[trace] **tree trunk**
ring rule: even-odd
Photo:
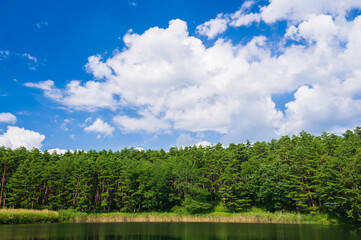
[[[0,206],[1,204],[4,192],[5,176],[7,167],[5,164],[4,169],[3,175],[2,178],[1,185],[0,200]]]

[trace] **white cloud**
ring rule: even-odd
[[[22,53],[24,54],[19,55],[21,54],[17,54],[15,55],[21,56],[27,59],[28,61],[28,69],[32,70],[36,70],[38,66],[37,63],[38,63],[38,59],[35,57],[27,53]]]
[[[30,86],[43,89],[46,95],[70,108],[92,111],[102,107],[116,111],[120,108],[131,109],[140,117],[132,117],[119,114],[112,119],[124,132],[144,131],[151,132],[168,132],[174,130],[198,132],[205,131],[214,131],[222,134],[224,143],[271,138],[281,134],[297,133],[300,129],[311,130],[317,132],[360,124],[361,110],[358,106],[361,90],[361,42],[361,16],[349,22],[340,16],[336,18],[325,14],[312,14],[298,24],[291,21],[283,42],[293,39],[297,44],[287,45],[270,43],[265,36],[254,37],[249,43],[235,45],[228,41],[219,38],[213,46],[207,48],[200,39],[189,35],[186,23],[180,20],[173,20],[165,30],[154,26],[142,34],[128,32],[123,39],[126,47],[109,58],[104,60],[98,55],[91,57],[87,66],[87,71],[94,74],[95,80],[82,83],[73,80],[63,89],[56,89],[53,82],[30,83]],[[272,95],[287,94],[295,92],[295,100],[287,103],[285,112],[278,111],[272,99]],[[278,54],[273,54],[275,47]]]
[[[203,146],[204,147],[208,146],[212,146],[213,144],[207,141],[199,141],[201,142],[197,142],[195,145],[198,147]]]
[[[134,132],[138,131],[157,132],[168,129],[170,128],[170,124],[163,120],[164,119],[159,119],[149,112],[147,111],[142,111],[138,113],[143,117],[139,118],[131,118],[127,116],[123,116],[119,115],[114,117],[113,120],[119,127],[123,132]]]
[[[259,22],[261,19],[261,15],[258,13],[249,13],[250,8],[254,5],[255,1],[245,1],[242,6],[239,10],[232,14],[225,14],[221,13],[217,15],[217,17],[206,22],[196,27],[197,33],[201,35],[206,36],[210,39],[214,38],[218,35],[225,32],[228,28],[228,24],[233,27],[248,26],[254,22]]]
[[[16,116],[12,115],[14,114],[8,113],[0,113],[0,122],[9,123],[11,124],[15,124],[17,120]]]
[[[38,83],[31,83],[31,82],[23,84],[25,85],[25,86],[33,88],[37,88],[43,90],[45,95],[46,96],[50,98],[55,100],[60,101],[62,97],[62,94],[60,90],[56,89],[56,88],[53,81],[51,80],[45,80],[47,81],[42,81]]]
[[[100,79],[104,78],[108,78],[111,76],[112,72],[110,68],[103,62],[101,61],[102,59],[100,55],[95,55],[97,56],[92,56],[88,58],[88,62],[86,65],[86,70],[94,75],[95,78]]]
[[[82,85],[80,81],[73,80],[66,86],[66,90],[62,91],[56,88],[52,80],[48,80],[46,81],[42,81],[38,83],[26,83],[25,86],[42,89],[46,96],[71,108],[78,110],[94,111],[98,108],[109,108],[113,110],[120,104],[113,98],[114,89],[112,89],[113,86],[108,84],[104,84],[100,82],[93,81],[89,81]]]
[[[350,10],[356,8],[361,8],[361,1],[349,0],[336,1],[322,0],[295,0],[291,1],[287,0],[271,0],[269,5],[266,6],[261,9],[262,20],[268,23],[273,23],[279,20],[287,20],[292,22],[297,23],[307,20],[313,15],[328,14],[334,16],[343,16]]]
[[[261,20],[268,24],[274,24],[276,21],[285,20],[293,24],[298,24],[308,20],[315,16],[326,14],[335,18],[342,18],[346,16],[350,10],[357,8],[361,9],[361,1],[349,0],[338,1],[320,0],[315,1],[313,0],[270,0],[268,5],[262,7],[256,12],[250,12],[250,9],[255,5],[256,1],[245,1],[240,9],[234,13],[230,14],[226,14],[222,13],[218,14],[216,18],[208,21],[198,26],[200,29],[204,30],[202,35],[207,35],[207,33],[214,33],[213,37],[217,35],[217,29],[221,29],[220,33],[225,32],[228,27],[228,25],[233,27],[248,26],[253,23],[259,23]],[[213,32],[211,25],[214,21],[215,26]],[[222,27],[220,28],[220,24],[216,23],[222,23]]]
[[[10,53],[8,50],[0,50],[0,61],[8,57]]]
[[[336,85],[328,89],[324,89],[320,86],[316,86],[312,88],[305,86],[299,88],[295,94],[295,100],[291,102],[287,103],[287,108],[286,112],[287,116],[287,120],[280,130],[280,134],[286,134],[290,132],[298,132],[306,129],[312,132],[318,132],[322,129],[328,129],[341,128],[345,126],[349,129],[355,128],[357,124],[360,124],[361,114],[361,99],[354,99],[343,91],[343,84],[334,84]]]
[[[234,27],[247,26],[255,22],[260,22],[261,18],[260,14],[256,13],[253,13],[243,14],[239,12],[237,12],[231,15],[232,19],[232,21],[230,21],[230,26]]]
[[[64,119],[63,123],[61,124],[60,128],[65,131],[69,131],[69,125],[75,120],[73,119]]]
[[[108,136],[112,135],[113,131],[114,131],[114,127],[113,127],[108,124],[104,122],[99,118],[97,118],[92,125],[89,126],[84,128],[85,131],[88,132],[93,132],[98,133],[100,134],[96,137],[99,138],[102,136]]]
[[[86,117],[85,123],[92,121],[92,117],[88,117],[87,119]]]
[[[31,83],[31,82],[23,84],[25,85],[25,86],[34,88],[38,88],[45,91],[51,91],[54,87],[54,82],[50,80],[46,80],[48,81],[42,81],[38,83]]]
[[[69,152],[73,153],[75,151],[71,150],[63,149],[56,148],[52,148],[54,149],[48,149],[48,152],[51,154],[54,152],[58,154],[64,154],[69,151]]]
[[[292,25],[287,29],[286,36],[287,36],[294,40],[299,40],[304,39],[310,42],[318,42],[333,41],[337,35],[339,31],[338,32],[338,27],[334,22],[331,15],[323,15],[314,16],[310,17],[310,19],[301,23],[297,27]]]
[[[37,58],[27,53],[24,53],[21,55],[29,60],[34,62],[35,63],[39,62],[38,61]]]
[[[197,25],[196,31],[197,29],[198,34],[209,37],[208,38],[208,39],[212,39],[216,36],[226,31],[227,29],[228,19],[223,17],[223,14],[219,14],[216,19],[212,19],[198,26]]]
[[[45,138],[45,136],[37,132],[36,132],[13,126],[9,126],[6,132],[1,135],[0,136],[0,146],[3,146],[9,148],[16,149],[14,148],[24,147],[28,149],[36,148],[40,149],[42,146],[42,142]]]
[[[255,13],[249,12],[251,8],[255,3],[255,1],[245,1],[242,6],[241,9],[232,14],[226,14],[225,16],[229,17],[231,20],[229,21],[229,25],[233,27],[248,26],[253,23],[255,22],[259,22],[261,20],[261,16],[259,13]]]
[[[0,50],[0,61],[6,59],[10,56],[15,56],[19,58],[25,58],[27,61],[28,68],[32,70],[36,70],[36,69],[38,65],[38,60],[37,58],[33,56],[28,53],[23,53],[11,52],[7,50]],[[16,81],[18,80],[14,79],[12,80]]]
[[[43,27],[44,26],[48,26],[48,22],[39,22],[41,23],[36,23],[36,27],[39,29]]]
[[[9,96],[10,95],[6,93],[0,93],[0,96],[3,97]],[[1,92],[1,88],[0,91]]]
[[[201,146],[205,147],[206,146],[210,146],[213,144],[207,141],[198,139],[199,138],[193,138],[190,133],[189,135],[188,133],[186,134],[182,134],[178,137],[176,141],[176,145],[179,147],[193,146],[197,146],[197,147]]]

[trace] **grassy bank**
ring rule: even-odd
[[[313,216],[289,213],[268,213],[248,212],[246,213],[220,214],[216,213],[208,214],[186,215],[178,215],[171,213],[140,213],[132,214],[118,213],[96,214],[90,214],[84,217],[78,217],[73,220],[75,222],[202,222],[247,223],[273,223],[296,224],[334,224],[338,221],[331,220],[324,216]]]
[[[272,213],[263,211],[258,209],[254,209],[248,212],[240,213],[215,212],[206,214],[196,214],[194,215],[182,213],[159,213],[155,212],[151,213],[122,213],[118,212],[110,213],[89,213],[77,212],[73,210],[61,210],[58,212],[43,210],[22,210],[10,209],[8,210],[0,210],[0,223],[3,224],[55,222],[140,222],[204,222],[257,223],[273,223],[296,224],[338,224],[336,220],[328,218],[327,215],[310,215],[295,213],[276,212]]]
[[[329,218],[328,216],[323,214],[313,215],[296,213],[280,212],[275,212],[273,213],[254,208],[251,211],[240,213],[214,212],[205,214],[194,214],[169,212],[161,213],[156,212],[148,213],[123,213],[119,212],[107,213],[82,213],[69,210],[58,211],[62,221],[79,222],[215,222],[248,223],[273,223],[296,224],[338,224],[337,220]]]
[[[47,223],[58,222],[60,221],[58,212],[46,210],[35,210],[15,209],[0,209],[0,224],[15,224],[36,223]]]

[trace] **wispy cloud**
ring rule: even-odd
[[[41,23],[37,23],[35,24],[38,29],[39,29],[45,26],[48,26],[48,22],[39,22]]]
[[[69,131],[69,125],[73,123],[72,122],[75,120],[73,119],[64,119],[64,120],[61,125],[60,128],[65,131]]]
[[[27,53],[23,53],[22,56],[23,56],[27,59],[35,63],[39,62],[38,61],[37,58]]]
[[[26,59],[26,60],[28,63],[28,68],[32,70],[36,70],[38,66],[38,59],[34,56],[33,56],[28,53],[23,53],[11,52],[8,50],[0,50],[0,61],[9,58],[10,56],[14,56],[21,59]]]
[[[6,123],[15,124],[17,120],[16,116],[10,113],[0,113],[0,122]]]
[[[8,50],[0,50],[0,61],[8,57],[10,53]]]
[[[8,95],[5,91],[4,93],[0,88],[0,96],[3,97],[9,96],[9,93]]]

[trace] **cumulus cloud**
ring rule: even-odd
[[[92,73],[94,77],[100,79],[110,77],[112,74],[112,72],[110,68],[103,62],[102,63],[102,59],[100,55],[95,55],[97,56],[92,56],[88,58],[88,62],[86,65],[86,70],[91,73]]]
[[[139,118],[132,118],[124,115],[120,115],[113,117],[113,120],[119,127],[123,132],[134,132],[138,131],[157,132],[168,129],[170,128],[170,124],[163,119],[159,119],[153,115],[153,114],[148,111],[140,111],[139,114],[143,117]]]
[[[42,146],[42,142],[45,138],[45,136],[39,133],[14,126],[9,126],[6,132],[0,135],[0,146],[3,146],[9,148],[16,149],[14,148],[24,147],[28,149],[36,148],[40,149]]]
[[[211,34],[211,38],[215,36],[219,33],[224,33],[229,26],[235,27],[246,26],[262,21],[268,24],[272,24],[281,20],[285,20],[293,24],[298,24],[308,20],[313,17],[323,14],[326,14],[334,18],[343,18],[348,14],[350,10],[357,8],[361,9],[361,1],[348,0],[340,1],[318,0],[319,1],[307,0],[270,0],[267,5],[257,8],[256,11],[251,11],[252,7],[255,5],[256,1],[245,1],[240,9],[233,13],[229,14],[219,13],[215,19],[212,19],[196,27],[202,30],[198,32],[202,35],[206,35]],[[213,22],[214,27],[211,26]]]
[[[211,146],[213,144],[207,141],[203,140],[202,140],[198,138],[194,138],[190,135],[192,134],[186,133],[188,134],[182,134],[177,138],[176,143],[177,147],[195,146],[200,147],[198,146],[203,146],[203,147],[207,146]]]
[[[286,33],[286,37],[288,37],[294,40],[299,40],[304,39],[311,43],[312,42],[316,42],[333,41],[334,37],[338,37],[338,30],[339,26],[337,26],[334,22],[331,15],[327,15],[322,14],[317,16],[313,16],[308,20],[301,23],[297,27],[293,25],[288,28]]]
[[[287,31],[283,39],[284,43],[291,40],[291,43],[275,45],[264,36],[256,36],[245,44],[235,44],[220,38],[211,47],[206,47],[201,40],[189,34],[186,23],[180,20],[170,21],[168,28],[151,28],[142,34],[137,34],[130,31],[123,38],[126,47],[107,59],[97,55],[90,57],[85,69],[94,75],[94,80],[84,82],[72,81],[63,89],[56,88],[51,80],[27,85],[42,89],[47,96],[70,108],[92,111],[101,108],[107,108],[116,111],[121,108],[136,112],[134,117],[119,114],[112,119],[123,132],[145,131],[150,132],[165,132],[175,130],[196,132],[213,131],[222,134],[224,143],[244,140],[248,138],[255,140],[275,137],[281,134],[295,133],[303,129],[318,132],[331,129],[348,128],[360,123],[361,115],[360,103],[361,81],[361,42],[361,16],[347,21],[341,10],[347,11],[351,4],[324,5],[331,10],[321,14],[317,3],[316,10],[308,14],[311,4],[301,11],[305,16],[302,20],[290,19]],[[294,93],[294,100],[286,103],[286,111],[279,111],[271,96]],[[279,1],[275,0],[260,10],[261,17],[266,8]],[[246,14],[250,14],[251,2],[242,11]],[[273,54],[275,46],[280,54]],[[231,22],[237,18],[228,16]],[[280,14],[276,19],[282,19]]]
[[[197,142],[195,145],[198,147],[203,146],[204,147],[213,145],[213,144],[207,141],[199,141],[201,142]]]
[[[43,90],[46,96],[73,109],[80,110],[90,111],[94,111],[99,108],[109,108],[115,110],[120,104],[113,97],[114,89],[111,88],[114,86],[95,81],[89,81],[84,84],[81,83],[81,81],[74,80],[67,84],[66,89],[62,91],[56,88],[54,83],[51,79],[37,83],[27,83],[24,85],[28,87],[37,88]]]
[[[231,19],[228,24],[233,27],[248,26],[253,23],[255,22],[259,22],[261,19],[261,17],[260,13],[256,13],[250,12],[251,7],[255,4],[255,1],[245,1],[242,6],[239,10],[232,14],[226,14],[225,16]]]
[[[295,23],[299,23],[305,20],[308,20],[311,16],[316,15],[324,14],[325,13],[334,16],[345,16],[349,10],[356,8],[361,8],[361,1],[347,0],[339,1],[319,0],[315,1],[311,0],[295,0],[291,1],[285,0],[270,0],[270,3],[262,8],[261,11],[262,20],[268,23],[273,23],[279,20],[287,20]]]
[[[197,29],[198,34],[203,35],[208,37],[208,39],[211,39],[220,34],[226,31],[228,27],[227,25],[228,23],[228,19],[223,17],[223,14],[219,14],[216,19],[212,19],[198,26],[197,25],[196,31]]]
[[[0,113],[0,122],[9,123],[11,124],[15,124],[17,120],[16,116],[12,115],[14,114],[8,113]]]
[[[51,154],[54,152],[58,154],[64,154],[69,151],[69,152],[73,153],[75,151],[71,150],[63,149],[56,148],[52,148],[54,149],[48,149],[48,152]]]
[[[114,127],[113,127],[106,123],[102,120],[99,118],[97,118],[92,125],[89,126],[84,128],[85,131],[88,132],[93,132],[98,133],[100,134],[96,137],[99,138],[102,136],[108,136],[112,135],[113,131],[114,131]]]
[[[259,22],[261,19],[261,15],[258,13],[249,13],[250,8],[254,5],[255,1],[245,1],[240,9],[234,13],[230,14],[225,14],[221,13],[217,15],[217,17],[206,22],[200,25],[196,28],[198,34],[200,35],[207,36],[209,40],[214,38],[218,35],[225,32],[228,28],[228,24],[229,25],[234,27],[247,26],[255,22]]]

